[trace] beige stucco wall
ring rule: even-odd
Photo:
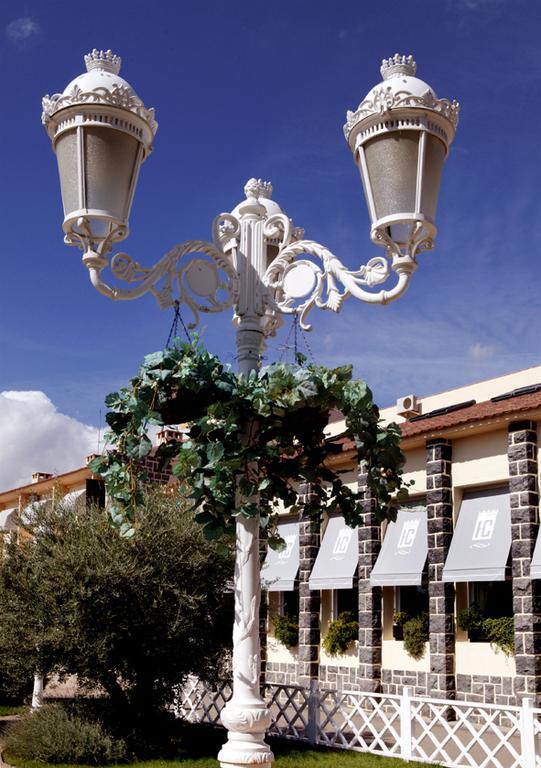
[[[406,461],[403,474],[404,481],[409,482],[413,481],[413,485],[409,490],[411,496],[415,497],[416,494],[426,492],[426,452],[424,447],[420,447],[406,452]]]
[[[297,656],[296,649],[291,650],[278,641],[273,636],[268,636],[267,641],[267,661],[275,663],[285,663],[292,664],[297,662]]]
[[[439,393],[419,396],[419,393],[403,392],[403,396],[416,394],[422,405],[422,413],[426,414],[430,411],[473,399],[479,402],[486,401],[495,396],[523,387],[536,384],[541,382],[541,365],[514,372],[506,375],[460,387]],[[396,405],[381,409],[381,416],[386,421],[404,421],[396,413]]]
[[[461,489],[500,482],[507,482],[509,475],[507,452],[507,430],[499,430],[493,432],[469,436],[463,439],[453,439],[453,452],[452,475],[453,486]]]
[[[515,659],[506,655],[501,651],[496,649],[489,643],[473,643],[467,641],[457,641],[455,646],[456,652],[456,673],[468,675],[486,675],[508,677],[514,676],[516,672]]]
[[[396,670],[418,672],[430,672],[430,657],[427,643],[423,657],[418,660],[414,659],[405,651],[403,641],[398,641],[391,639],[384,639],[382,642],[382,668],[389,670]]]

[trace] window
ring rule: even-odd
[[[401,586],[395,587],[394,598],[395,598],[393,624],[393,638],[396,640],[403,640],[403,625],[408,619],[416,617],[429,612],[429,596],[427,586]]]
[[[488,640],[482,624],[482,619],[509,617],[513,617],[513,605],[512,582],[508,581],[480,582],[473,582],[468,584],[468,612],[459,612],[458,623],[468,631],[468,639],[472,642],[487,642]]]
[[[279,615],[287,615],[298,620],[299,612],[299,593],[297,588],[297,590],[277,593],[279,594],[279,607],[278,605]]]
[[[357,588],[353,588],[349,589],[339,589],[333,591],[332,614],[332,620],[336,619],[341,613],[350,612],[354,614],[355,620],[357,620],[358,614],[358,592]]]

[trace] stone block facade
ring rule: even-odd
[[[473,675],[457,674],[456,693],[456,699],[459,700],[482,704],[482,703],[510,706],[514,706],[516,703],[514,692],[514,677],[505,677],[485,675]]]
[[[414,696],[427,696],[427,685],[428,675],[426,672],[402,670],[390,670],[382,669],[382,692],[391,695],[400,695],[404,686],[409,686],[412,690]]]
[[[298,665],[295,663],[279,663],[267,661],[266,666],[266,682],[271,684],[294,685],[299,685],[298,670]]]
[[[442,438],[437,438],[426,442],[427,506],[429,606],[430,673],[428,680],[428,688],[432,696],[450,699],[454,697],[456,688],[455,673],[454,584],[442,582],[443,567],[448,554],[453,532],[452,482],[451,477],[452,446],[450,441]]]
[[[363,691],[377,692],[381,690],[382,634],[382,594],[381,587],[372,587],[370,583],[370,574],[375,564],[381,548],[381,526],[375,515],[375,505],[368,492],[364,468],[361,464],[358,476],[358,490],[364,493],[362,522],[358,530],[359,557],[358,564],[358,612],[359,630],[357,683]]]
[[[309,578],[315,563],[320,543],[319,526],[312,521],[308,516],[301,516],[299,531],[299,640],[298,655],[298,672],[300,685],[309,685],[310,680],[317,680],[319,673],[320,633],[320,591],[309,589]],[[301,506],[310,502],[310,487],[307,483],[299,487],[299,502]]]
[[[320,683],[322,687],[334,688],[338,690],[343,690],[359,692],[363,692],[367,690],[359,679],[359,672],[357,666],[340,666],[339,661],[336,665],[321,665],[320,670]]]
[[[443,568],[448,555],[454,530],[452,480],[452,442],[442,437],[429,439],[426,443],[426,497],[428,540],[429,639],[428,650],[430,665],[428,672],[403,669],[384,669],[382,665],[382,589],[370,586],[370,575],[381,548],[381,529],[374,513],[374,505],[366,490],[366,477],[361,466],[358,476],[359,488],[364,489],[363,522],[358,531],[358,613],[359,627],[357,665],[345,665],[338,657],[335,664],[320,664],[319,592],[309,590],[308,581],[318,552],[319,536],[305,519],[300,524],[299,618],[300,640],[296,663],[270,663],[267,669],[267,680],[271,682],[308,685],[310,680],[319,679],[321,685],[345,690],[399,694],[406,685],[417,695],[506,706],[520,705],[524,696],[533,698],[537,707],[541,705],[541,580],[530,579],[531,560],[539,533],[539,477],[537,423],[528,419],[509,423],[507,438],[507,450],[511,521],[511,567],[515,640],[515,675],[507,674],[501,665],[495,665],[498,674],[492,676],[489,669],[480,668],[478,674],[471,674],[471,660],[465,668],[469,674],[457,673],[455,647],[455,585],[443,581]],[[500,438],[505,462],[505,430],[500,430]],[[473,477],[465,488],[475,487]],[[401,661],[396,666],[407,666],[407,661]],[[304,488],[301,493],[308,494],[310,489]]]
[[[530,564],[539,529],[539,503],[537,447],[537,424],[531,421],[519,421],[510,423],[508,433],[508,448],[512,541],[511,550],[515,644],[516,676],[514,680],[514,693],[518,703],[524,695],[534,697],[537,706],[541,706],[541,581],[530,579]]]

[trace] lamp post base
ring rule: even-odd
[[[231,701],[223,710],[221,716],[222,723],[226,726],[229,732],[227,741],[223,746],[218,755],[221,768],[242,768],[248,766],[255,765],[261,768],[271,768],[274,758],[273,754],[265,740],[265,733],[271,722],[271,715],[263,701],[260,706],[252,704],[248,706],[240,706]]]

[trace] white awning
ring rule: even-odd
[[[262,588],[270,592],[293,591],[295,581],[299,567],[299,521],[290,521],[279,522],[277,526],[279,534],[286,544],[285,548],[279,551],[268,548],[267,554],[261,570],[261,582]]]
[[[309,581],[309,588],[314,590],[329,589],[347,589],[353,587],[353,576],[356,570],[358,562],[358,529],[349,527],[342,516],[336,516],[329,519],[323,538]]]
[[[507,486],[464,493],[448,556],[444,566],[442,578],[444,582],[501,581],[506,580],[506,571],[511,545],[511,525],[509,491]]]
[[[17,526],[18,518],[18,508],[11,508],[0,511],[0,532],[7,532],[15,530]]]
[[[422,584],[422,576],[428,553],[426,508],[422,507],[399,509],[396,521],[389,523],[378,557],[370,576],[370,586],[418,586]]]

